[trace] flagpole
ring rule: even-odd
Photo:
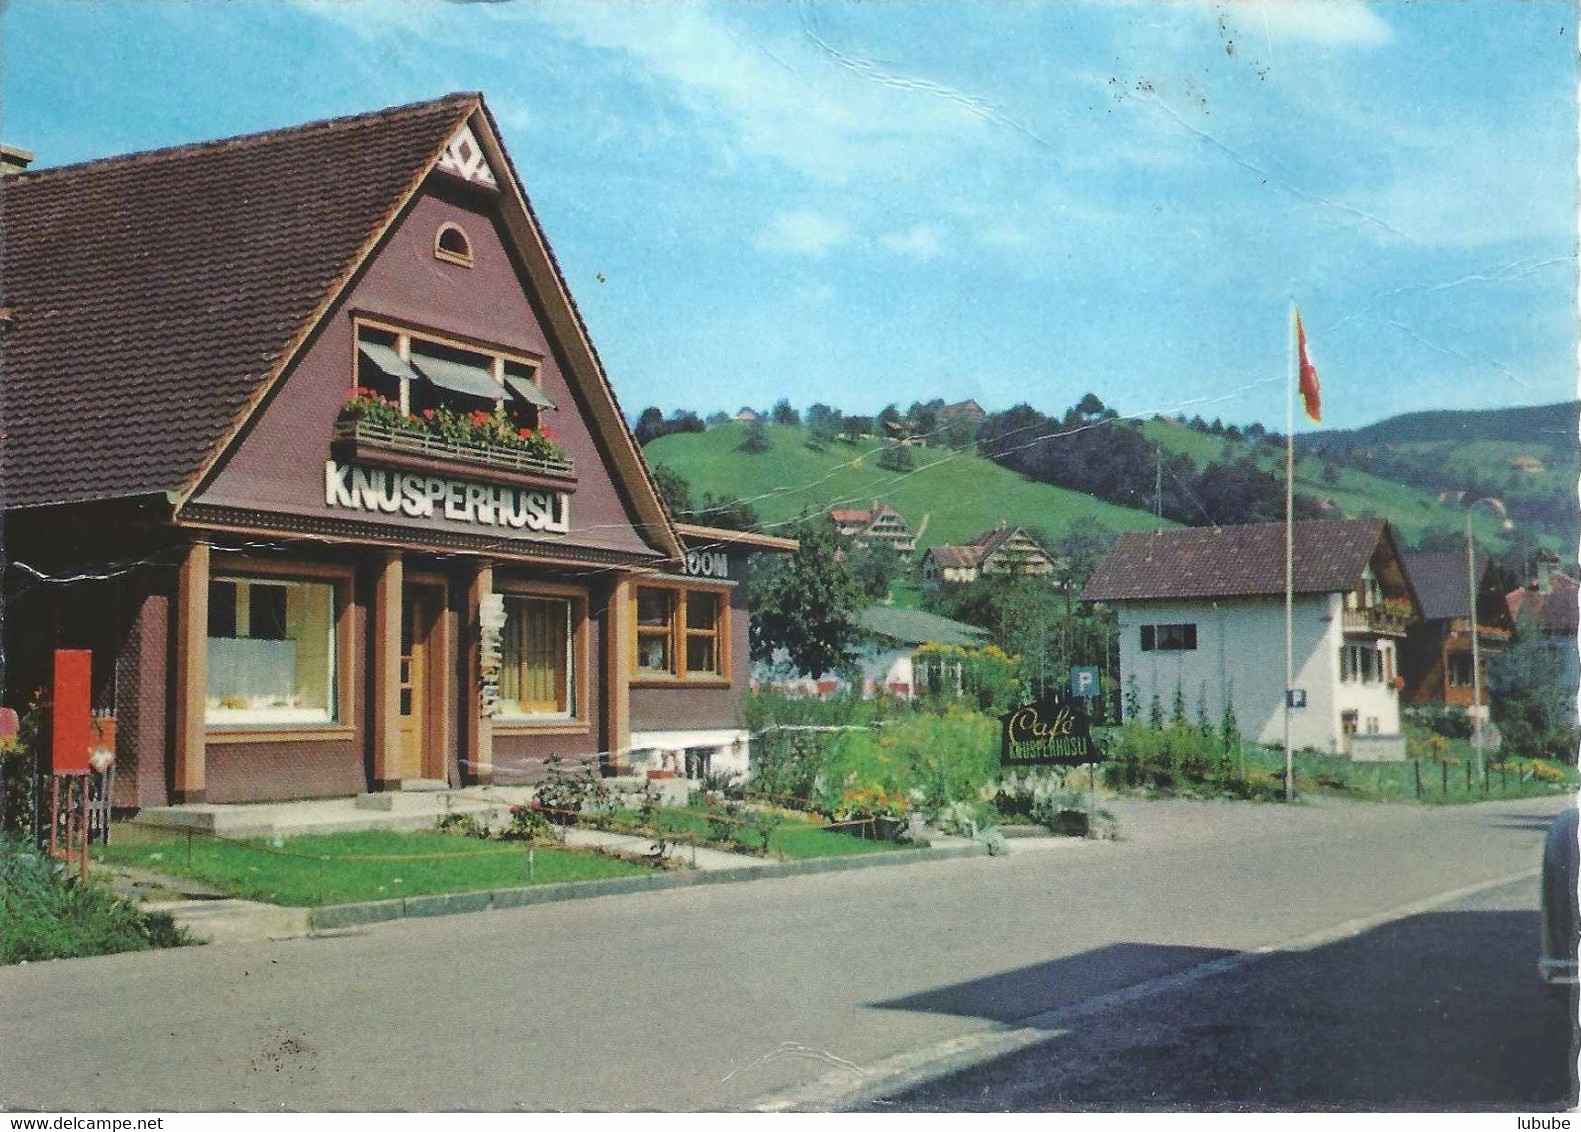
[[[1293,772],[1291,700],[1294,676],[1293,635],[1293,441],[1295,376],[1297,364],[1296,306],[1292,300],[1290,307],[1287,359],[1285,507],[1285,689],[1283,719],[1285,766],[1285,797],[1287,802],[1293,801]]]

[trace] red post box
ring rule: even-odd
[[[88,759],[92,741],[91,706],[91,650],[54,650],[54,674],[50,713],[51,757],[51,774],[86,774],[90,768]]]

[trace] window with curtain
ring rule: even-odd
[[[499,719],[570,718],[576,715],[575,630],[575,602],[565,598],[504,595],[506,622],[502,632]]]
[[[206,721],[219,726],[259,726],[320,724],[336,722],[336,645],[335,632],[336,584],[329,582],[220,577],[210,581],[209,596]]]

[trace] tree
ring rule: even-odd
[[[877,458],[877,466],[887,470],[904,472],[912,470],[914,466],[914,461],[910,447],[896,443],[887,443]]]
[[[808,407],[805,416],[805,422],[813,437],[826,442],[834,439],[841,427],[841,413],[826,404],[819,402]]]
[[[849,555],[849,570],[868,598],[874,601],[883,601],[889,597],[892,585],[901,572],[904,560],[892,543],[881,540],[873,540],[852,550]]]
[[[655,406],[649,406],[643,410],[639,417],[634,430],[634,436],[639,446],[645,446],[653,440],[664,435],[664,423],[662,411]]]
[[[799,426],[801,422],[799,414],[786,398],[781,398],[774,405],[771,411],[771,417],[772,423],[778,426],[794,427]]]
[[[1106,410],[1106,405],[1093,393],[1087,392],[1074,408],[1075,412],[1086,421],[1092,422],[1102,419]]]
[[[685,519],[691,514],[693,506],[688,482],[670,467],[662,463],[654,462],[650,466],[654,482],[660,496],[672,515],[680,519]]]
[[[754,507],[747,501],[737,498],[717,497],[710,493],[705,492],[700,505],[693,513],[695,523],[729,530],[754,531],[759,529],[759,517]]]
[[[729,422],[730,418],[729,414],[721,410],[717,410],[708,414],[705,421],[706,425],[711,428],[724,424]]]
[[[1524,611],[1516,624],[1512,646],[1488,662],[1488,687],[1492,717],[1500,732],[1504,753],[1576,762],[1578,736],[1575,719],[1576,687],[1574,640],[1546,638],[1533,617]]]
[[[763,453],[768,451],[770,447],[764,424],[760,421],[753,421],[748,424],[744,437],[737,447],[739,451],[754,455]]]
[[[838,538],[831,524],[820,520],[801,520],[790,533],[800,543],[796,553],[779,556],[765,568],[753,571],[749,585],[751,655],[754,660],[770,662],[776,650],[783,649],[796,669],[817,678],[842,666],[859,638],[856,616],[864,601],[862,590],[839,555]]]

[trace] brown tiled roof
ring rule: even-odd
[[[1420,604],[1423,620],[1441,620],[1467,616],[1470,608],[1467,577],[1466,556],[1462,550],[1438,553],[1406,553],[1401,556],[1402,564]],[[1488,556],[1479,549],[1476,553],[1476,572],[1479,580],[1486,571],[1489,563]]]
[[[1131,532],[1123,534],[1089,579],[1081,598],[1087,601],[1208,598],[1283,594],[1285,585],[1285,525],[1275,523],[1209,528],[1186,528],[1154,532]],[[1298,593],[1343,592],[1355,587],[1387,528],[1382,520],[1370,519],[1338,522],[1308,521],[1295,523],[1294,590]]]
[[[188,485],[261,390],[264,380],[341,282],[428,165],[479,101],[475,94],[456,94],[438,100],[260,134],[6,176],[0,191],[5,236],[0,304],[12,307],[15,322],[0,348],[0,379],[3,383],[5,505],[16,506],[175,491]]]
[[[1523,610],[1528,609],[1543,631],[1548,634],[1574,636],[1581,625],[1581,607],[1577,607],[1581,594],[1581,584],[1567,575],[1555,573],[1548,592],[1541,593],[1534,589],[1517,589],[1506,596],[1512,618],[1519,618]]]
[[[976,565],[978,561],[977,553],[974,548],[967,546],[940,544],[930,548],[928,552],[941,567],[956,568],[968,568]]]
[[[866,509],[847,509],[835,508],[830,510],[829,515],[834,522],[848,524],[866,524],[870,522],[873,516],[872,512]]]

